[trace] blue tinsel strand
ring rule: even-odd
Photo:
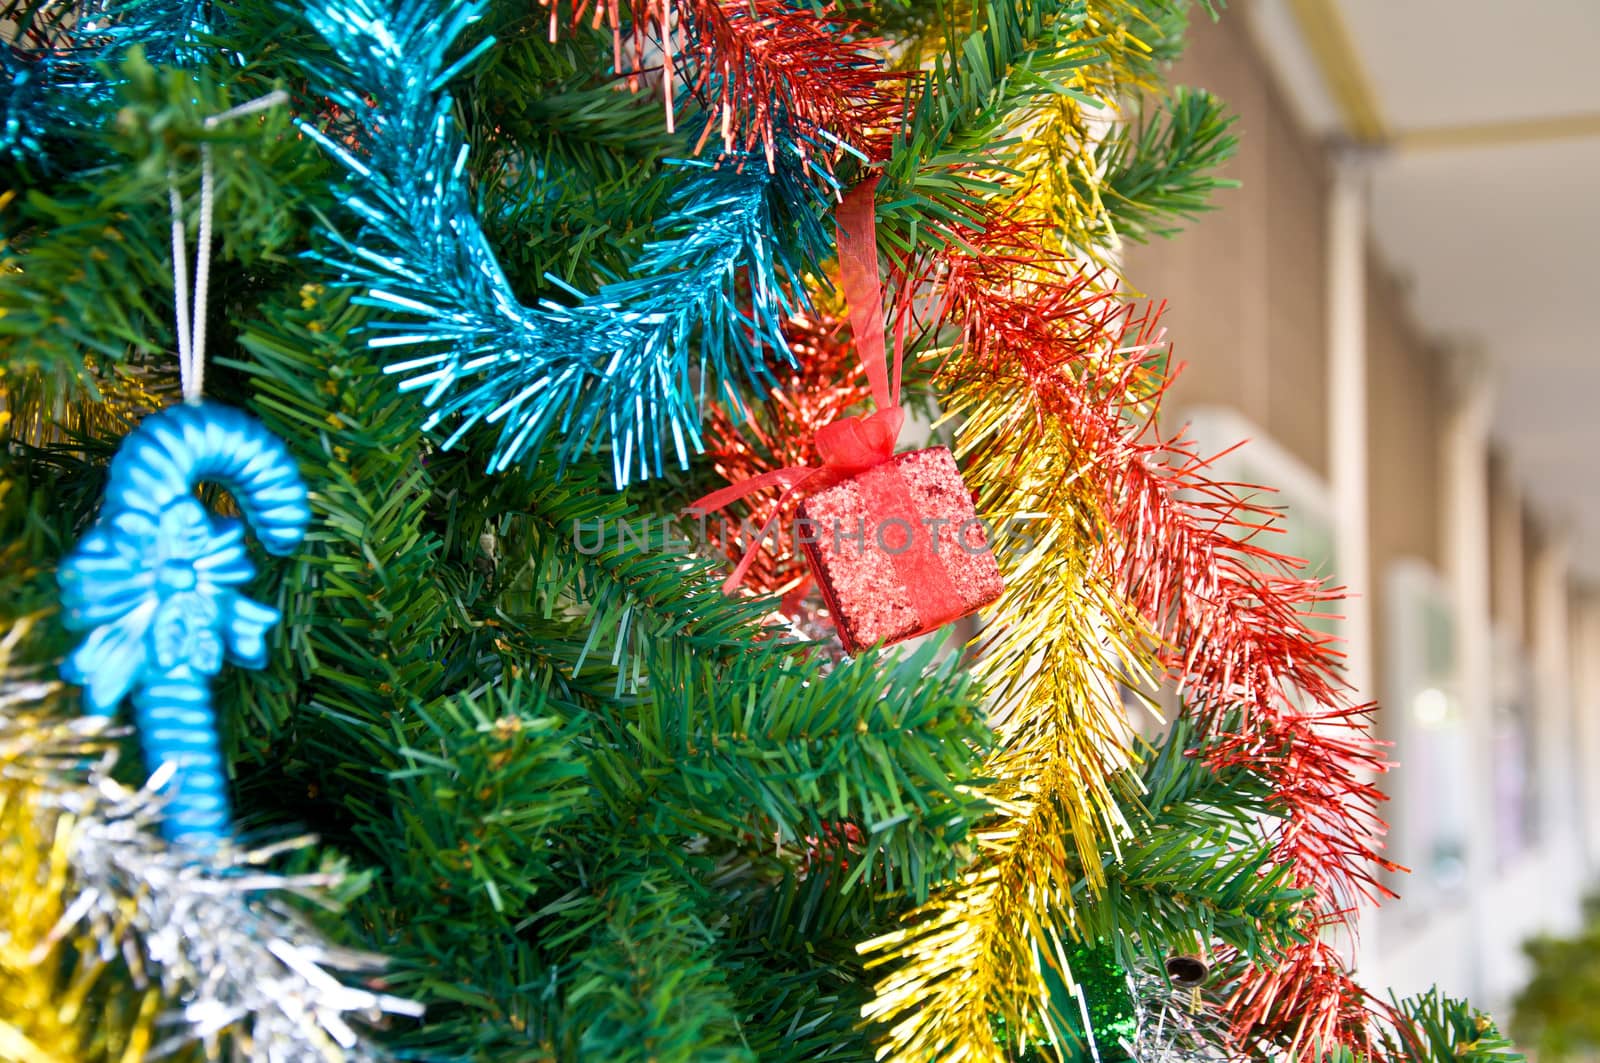
[[[256,669],[266,662],[265,634],[280,618],[278,610],[238,593],[256,574],[244,548],[245,523],[209,514],[192,493],[200,481],[216,482],[230,491],[266,550],[288,555],[303,538],[311,518],[304,481],[282,442],[252,417],[231,407],[207,402],[172,407],[150,415],[127,437],[111,463],[101,516],[58,569],[65,626],[89,634],[63,665],[63,678],[83,686],[88,709],[110,714],[131,694],[148,769],[171,763],[176,770],[164,824],[168,837],[201,847],[221,840],[228,831],[228,801],[209,683],[226,659]]]
[[[78,135],[96,128],[112,115],[117,81],[106,73],[134,44],[142,47],[148,60],[156,64],[188,64],[196,61],[199,38],[206,32],[200,0],[127,0],[98,10],[86,5],[75,25],[20,26],[13,41],[0,44],[0,162],[15,162],[43,174],[53,170],[47,151],[51,140]]]
[[[786,152],[771,171],[763,158],[686,163],[671,215],[657,224],[664,237],[649,246],[629,277],[586,293],[570,290],[573,306],[547,300],[530,307],[518,302],[479,225],[465,178],[466,152],[444,85],[493,43],[488,40],[452,63],[451,45],[482,13],[484,0],[309,0],[306,15],[343,64],[317,71],[331,97],[358,123],[359,154],[310,126],[302,127],[345,165],[353,179],[342,201],[361,222],[359,234],[333,234],[334,250],[321,257],[364,292],[360,301],[402,316],[378,322],[368,343],[401,356],[387,367],[433,411],[426,426],[457,417],[448,446],[481,421],[501,428],[489,471],[500,472],[557,435],[556,461],[563,466],[584,452],[609,447],[617,486],[661,472],[670,458],[681,466],[702,449],[699,417],[710,395],[740,405],[739,387],[761,394],[776,385],[768,360],[791,361],[780,326],[805,298],[795,278],[827,254],[828,236],[815,214],[790,205],[816,203],[823,188]]]

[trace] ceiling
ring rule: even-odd
[[[1427,334],[1458,349],[1482,352],[1496,380],[1494,435],[1541,522],[1569,533],[1577,575],[1600,585],[1600,345],[1591,316],[1600,306],[1600,0],[1233,0],[1247,10],[1305,125],[1320,135],[1371,149],[1370,225],[1381,255],[1407,284],[1413,313]]]

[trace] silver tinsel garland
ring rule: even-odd
[[[204,857],[166,845],[157,832],[158,798],[166,773],[158,773],[144,790],[134,791],[97,779],[98,805],[85,810],[71,860],[79,892],[62,920],[87,920],[106,947],[120,948],[134,970],[148,970],[168,999],[180,1002],[162,1024],[174,1027],[151,1053],[157,1058],[193,1041],[215,1046],[228,1033],[232,1058],[272,1063],[379,1059],[381,1055],[360,1040],[346,1018],[378,1019],[382,1013],[420,1015],[419,1005],[379,992],[348,986],[329,973],[375,971],[383,966],[383,957],[329,946],[284,900],[291,895],[308,897],[337,883],[332,875],[282,876],[263,870],[267,863],[287,850],[311,844],[310,837],[250,849],[230,847]]]
[[[58,719],[38,712],[55,698],[57,687],[7,666],[20,634],[15,629],[0,642],[0,771],[34,788],[45,809],[71,817],[68,902],[50,940],[77,938],[87,928],[105,960],[121,956],[137,984],[158,986],[167,1008],[156,1021],[159,1040],[147,1058],[161,1058],[198,1043],[210,1058],[265,1063],[337,1063],[384,1058],[380,1050],[362,1040],[351,1021],[378,1021],[384,1014],[420,1016],[421,1005],[382,992],[348,985],[333,974],[376,973],[384,964],[383,957],[330,946],[288,902],[291,896],[315,901],[339,880],[333,874],[280,875],[265,868],[285,852],[311,845],[310,837],[254,847],[226,846],[212,853],[171,846],[158,834],[162,790],[171,772],[159,772],[141,789],[131,790],[109,777],[114,755],[107,742],[115,733],[104,718]]]
[[[1136,1009],[1137,1033],[1130,1053],[1138,1063],[1231,1063],[1236,1057],[1229,1052],[1226,1025],[1197,990],[1175,987],[1160,969],[1152,965],[1135,970],[1130,980]]]

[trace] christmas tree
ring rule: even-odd
[[[837,6],[746,0],[517,4],[496,0],[124,0],[80,5],[9,0],[0,132],[0,329],[5,355],[0,765],[7,926],[0,936],[0,1057],[23,1060],[244,1059],[1491,1059],[1513,1055],[1486,1019],[1456,1000],[1378,1001],[1348,970],[1338,936],[1382,889],[1377,750],[1308,611],[1338,596],[1247,534],[1272,516],[1209,478],[1200,454],[1154,427],[1169,372],[1158,307],[1119,291],[1116,248],[1165,235],[1207,204],[1233,143],[1220,101],[1164,82],[1189,18],[1219,14],[1178,0],[898,0]],[[891,562],[806,540],[769,550],[737,526],[785,528],[843,498],[879,519],[912,498],[941,498],[958,528],[907,531]],[[1153,745],[1133,725],[1165,684],[1179,708]],[[936,447],[907,456],[907,410],[954,450],[966,487]],[[975,638],[929,633],[994,597],[1004,581]]]

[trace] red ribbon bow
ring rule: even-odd
[[[873,175],[846,193],[836,213],[841,282],[853,339],[878,409],[865,417],[847,416],[819,428],[813,436],[824,464],[820,467],[798,465],[772,470],[703,496],[688,508],[699,517],[722,508],[737,500],[777,484],[786,487],[776,509],[722,587],[729,594],[742,582],[766,537],[790,498],[848,478],[892,459],[906,414],[899,402],[903,353],[903,331],[898,328],[892,364],[885,350],[883,290],[878,275],[875,229],[875,193],[878,177]]]

